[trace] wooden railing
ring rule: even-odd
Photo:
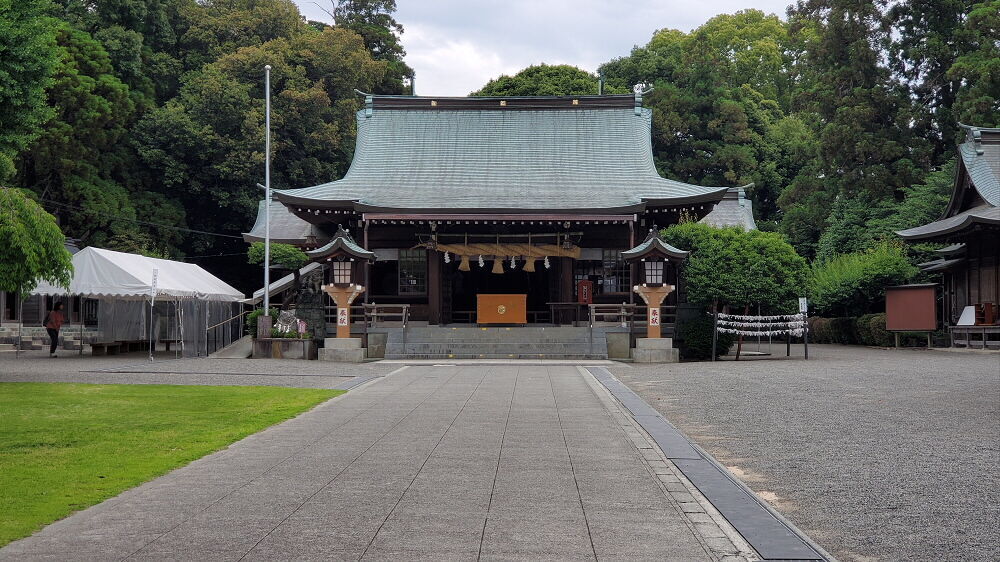
[[[409,320],[409,304],[387,304],[383,305],[373,304],[363,304],[363,308],[366,327],[377,327],[379,321],[385,321],[391,319],[398,319],[401,323],[404,330]]]

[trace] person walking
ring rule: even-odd
[[[57,302],[47,314],[44,322],[44,326],[50,338],[50,357],[57,357],[55,352],[58,344],[59,334],[60,327],[65,323],[65,318],[62,312],[63,306],[63,302]]]

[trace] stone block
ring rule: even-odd
[[[679,350],[675,349],[657,349],[637,348],[632,351],[634,363],[674,363],[679,362]]]
[[[672,338],[636,338],[636,349],[655,349],[657,350],[672,349]]]
[[[627,359],[630,353],[629,342],[630,335],[626,332],[609,332],[606,334],[608,357],[614,359]]]
[[[359,338],[324,338],[324,349],[339,349],[343,350],[350,349],[362,349],[362,340]]]
[[[367,352],[369,358],[384,358],[385,356],[388,334],[384,333],[368,333],[368,345]]]
[[[343,362],[360,362],[365,361],[366,349],[360,348],[328,348],[320,349],[318,358],[322,361]]]

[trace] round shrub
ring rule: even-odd
[[[873,314],[869,324],[869,331],[871,335],[871,345],[883,347],[894,346],[894,337],[893,333],[886,330],[886,313],[879,314]]]
[[[245,325],[246,333],[250,335],[256,335],[257,325],[257,319],[264,314],[264,310],[262,307],[254,310],[247,314],[245,318]],[[271,307],[269,316],[273,319],[277,319],[279,312],[277,308]]]
[[[677,323],[677,339],[681,340],[680,345],[680,353],[682,358],[686,360],[702,360],[711,359],[712,340],[714,325],[713,319],[706,315],[699,315]],[[719,333],[717,343],[717,353],[722,356],[728,352],[736,340],[736,336],[732,334]]]
[[[819,317],[812,319],[811,326],[812,333],[810,335],[810,339],[817,343],[834,343],[833,339],[832,324],[831,319]]]

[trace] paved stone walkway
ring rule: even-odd
[[[578,368],[570,366],[415,366],[358,388],[299,417],[248,438],[231,447],[50,526],[35,535],[0,550],[0,559],[211,559],[215,560],[388,559],[648,559],[693,561],[720,558],[710,554],[704,537],[668,494],[615,416]]]

